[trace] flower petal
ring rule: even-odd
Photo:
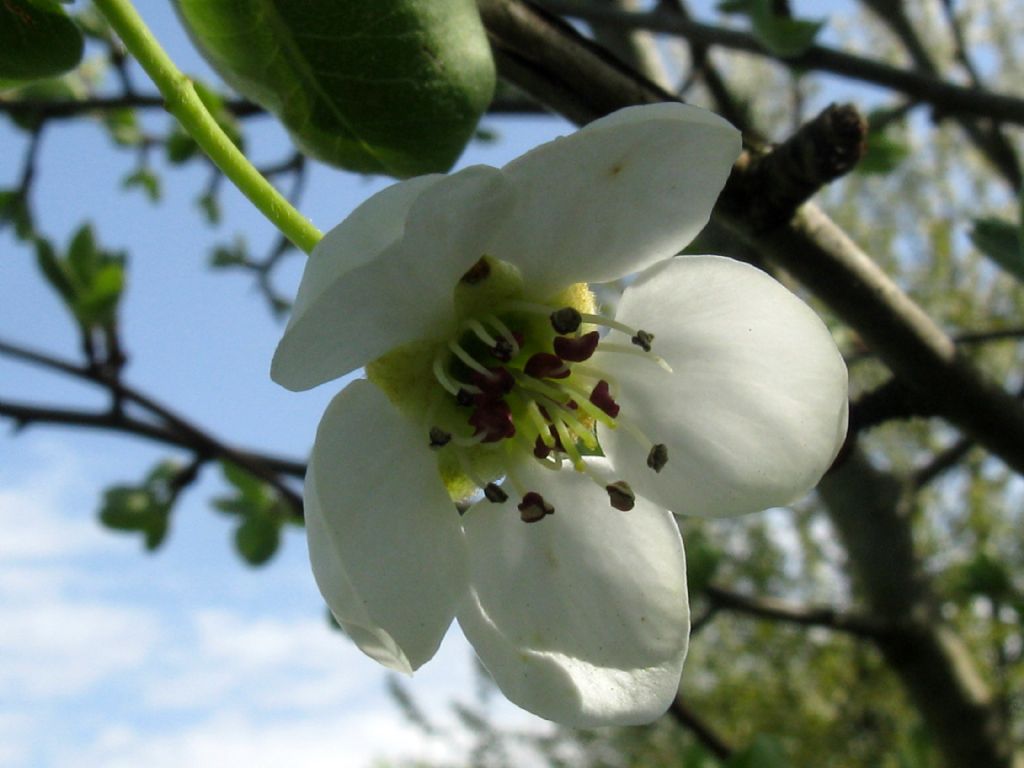
[[[364,652],[391,668],[410,673],[435,654],[467,585],[465,544],[456,510],[447,495],[425,436],[403,417],[374,385],[362,379],[349,384],[330,404],[319,426],[304,493],[311,563],[318,586],[336,618]]]
[[[616,319],[655,334],[653,349],[675,369],[671,375],[652,364],[638,363],[635,356],[598,351],[591,364],[612,374],[621,418],[640,428],[652,442],[667,444],[668,464],[657,474],[646,468],[647,449],[625,429],[598,429],[602,448],[636,491],[680,514],[723,515],[743,513],[789,503],[813,487],[832,462],[842,444],[847,426],[847,369],[827,329],[811,309],[772,278],[754,267],[718,256],[672,258],[649,269],[624,291]],[[609,339],[623,341],[623,335],[616,332]]]
[[[317,248],[316,267],[312,261],[302,282],[309,297],[291,320],[275,353],[271,374],[275,381],[292,390],[306,389],[352,371],[400,344],[422,338],[444,337],[453,316],[452,297],[457,280],[485,253],[493,231],[515,195],[499,170],[476,165],[451,176],[426,182],[416,179],[402,183],[423,186],[419,196],[393,194],[395,220],[404,220],[404,228],[390,221],[391,228],[405,233],[365,260],[348,255],[342,248],[366,243],[368,253],[384,243],[384,207],[376,207],[365,216],[376,226],[354,227],[352,236],[325,237],[325,242]],[[323,261],[347,263],[348,269],[331,270]],[[322,288],[311,287],[318,280],[328,280]]]
[[[504,171],[517,190],[518,205],[495,244],[493,254],[519,266],[529,292],[544,296],[577,282],[605,282],[630,274],[678,252],[701,231],[740,151],[740,134],[727,121],[705,110],[682,104],[663,104],[623,109],[591,124],[576,133],[541,146],[506,165]]]
[[[458,609],[459,624],[501,689],[516,704],[544,717],[575,726],[647,722],[665,711],[675,694],[688,640],[689,616],[684,554],[678,530],[669,512],[639,497],[629,513],[611,509],[607,493],[590,479],[570,469],[554,473],[528,463],[515,477],[525,488],[540,493],[556,512],[533,524],[522,523],[513,498],[502,504],[476,503],[463,518],[469,552],[471,594]],[[591,463],[594,472],[609,472],[608,462],[599,458]]]

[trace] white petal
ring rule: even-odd
[[[444,178],[439,173],[394,184],[375,194],[359,206],[339,224],[327,233],[311,253],[302,277],[289,321],[289,327],[297,323],[314,305],[323,292],[350,271],[377,258],[389,246],[400,239],[404,233],[406,218],[413,203],[428,188]]]
[[[369,259],[338,274],[318,291],[312,287],[306,290],[313,298],[303,302],[301,314],[295,313],[274,355],[271,378],[291,390],[307,389],[354,370],[400,344],[422,338],[434,339],[447,334],[453,313],[452,294],[458,279],[482,256],[502,215],[512,204],[513,190],[497,169],[477,165],[451,176],[420,185],[425,189],[412,202],[395,194],[395,217],[404,217],[403,236]],[[320,259],[357,261],[333,250],[330,242],[318,247]],[[313,265],[312,281],[331,277],[329,268]],[[378,221],[386,218],[383,209],[376,208],[366,217]],[[387,238],[365,235],[371,247],[381,244]],[[372,228],[354,228],[365,234]],[[335,244],[349,243],[339,237]]]
[[[846,367],[826,327],[810,308],[769,276],[749,265],[716,256],[679,257],[652,267],[625,291],[616,315],[620,322],[655,333],[653,349],[675,369],[672,375],[633,356],[598,352],[591,364],[612,374],[621,418],[638,426],[653,442],[667,444],[669,462],[658,475],[645,467],[647,449],[624,429],[598,429],[604,451],[636,491],[680,514],[709,515],[737,514],[789,503],[813,487],[830,465],[846,436],[848,395]],[[623,334],[613,333],[608,339],[628,343]]]
[[[311,562],[318,586],[339,623],[368,655],[397,670],[411,672],[434,655],[465,591],[467,582],[465,544],[457,513],[444,488],[425,435],[405,419],[373,384],[357,379],[331,402],[318,428],[304,494]]]
[[[458,610],[459,622],[480,658],[506,696],[516,704],[549,719],[576,726],[646,722],[663,713],[675,694],[688,640],[689,617],[684,554],[678,530],[669,512],[639,497],[629,513],[611,509],[607,492],[585,476],[568,469],[555,473],[527,465],[516,477],[527,489],[539,492],[556,512],[533,524],[522,523],[513,494],[503,505],[480,501],[462,519],[469,547],[472,593]],[[605,460],[593,461],[597,472],[608,472]]]
[[[693,106],[674,104],[627,108],[593,123],[574,134],[539,147],[508,164],[504,170],[517,189],[517,207],[494,247],[494,255],[520,266],[529,291],[543,296],[576,282],[606,282],[634,272],[674,254],[691,241],[706,224],[715,201],[740,151],[740,133],[722,118]]]

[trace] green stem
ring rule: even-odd
[[[166,108],[181,124],[216,165],[257,208],[292,242],[308,254],[323,235],[304,217],[259,172],[227,136],[203,104],[189,78],[180,72],[155,39],[129,0],[94,0],[96,6],[106,18],[127,48],[151,78],[164,98]]]

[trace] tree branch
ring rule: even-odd
[[[80,412],[9,403],[0,413],[22,424],[38,421],[58,422],[59,417],[66,419],[62,424],[114,428],[188,448],[198,454],[218,457],[237,464],[274,487],[291,505],[298,516],[302,512],[302,498],[278,476],[282,467],[289,467],[290,473],[298,475],[302,464],[280,460],[275,468],[262,462],[257,455],[229,446],[166,406],[106,373],[103,368],[81,366],[25,347],[0,340],[0,355],[58,372],[103,388],[111,395],[112,406],[108,414]],[[121,402],[132,403],[164,423],[163,427],[128,417],[120,406]]]
[[[544,7],[550,11],[590,22],[615,23],[626,29],[643,29],[677,35],[693,42],[732,49],[774,59],[789,67],[809,71],[820,71],[888,88],[933,106],[939,115],[954,114],[969,115],[1024,125],[1024,99],[976,88],[960,86],[931,76],[909,71],[881,62],[816,45],[797,57],[781,58],[771,53],[750,33],[706,24],[683,18],[661,9],[643,13],[627,12],[580,3],[576,0],[543,0]]]
[[[804,606],[773,598],[747,596],[709,584],[705,589],[705,594],[714,606],[763,619],[790,623],[802,626],[816,626],[844,632],[864,639],[880,639],[891,630],[891,624],[874,616],[846,613],[829,606]]]

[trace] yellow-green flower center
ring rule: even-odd
[[[532,523],[555,511],[541,495],[520,483],[516,468],[525,460],[558,471],[566,461],[577,471],[589,472],[584,456],[601,454],[595,427],[598,422],[612,429],[620,427],[619,406],[613,395],[614,384],[605,373],[587,364],[598,347],[633,354],[664,364],[649,351],[653,334],[633,329],[596,314],[593,294],[585,284],[577,284],[543,302],[526,301],[518,271],[507,263],[484,256],[462,278],[454,291],[455,327],[444,339],[423,339],[393,350],[367,366],[368,378],[383,389],[394,403],[424,427],[424,443],[436,451],[440,473],[453,499],[461,502],[482,491],[487,500],[504,503],[508,494],[495,482],[505,476],[522,500],[518,506],[523,520]],[[627,482],[594,478],[606,489],[613,507],[630,510],[634,498]],[[652,443],[634,428],[629,429],[650,448],[648,466],[659,472],[667,457],[664,445]],[[604,325],[628,333],[634,346],[604,343],[596,326]]]

